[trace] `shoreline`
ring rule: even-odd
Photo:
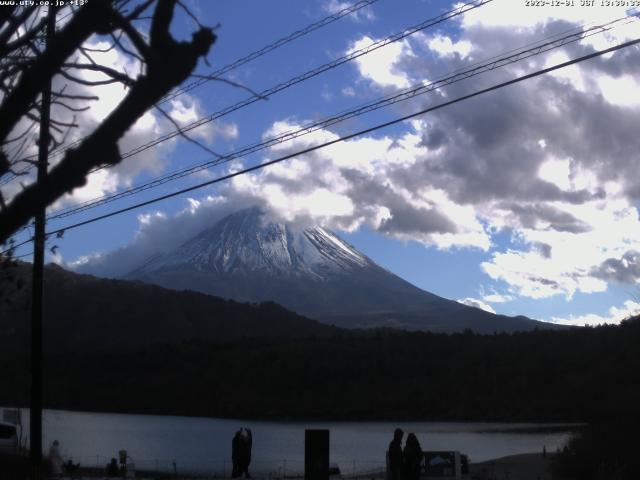
[[[80,409],[57,407],[45,407],[42,411],[56,412],[134,416],[145,416],[234,421],[246,423],[250,422],[277,423],[327,423],[343,424],[364,422],[369,423],[395,423],[402,424],[406,423],[459,424],[470,424],[513,425],[515,428],[507,428],[503,430],[491,429],[490,433],[511,433],[515,432],[530,433],[526,426],[534,426],[533,432],[538,432],[542,429],[550,428],[549,432],[560,431],[578,429],[588,425],[588,421],[569,421],[565,422],[554,420],[499,419],[478,419],[474,420],[464,419],[403,418],[367,417],[348,419],[337,417],[266,417],[262,416],[234,417],[171,413],[156,413],[114,410],[108,411],[95,409]],[[12,406],[0,405],[0,409],[18,409],[25,412],[29,411],[29,406]],[[478,430],[479,433],[487,433],[482,430]]]
[[[511,455],[482,462],[470,463],[469,468],[469,475],[462,478],[471,478],[475,477],[480,479],[487,478],[508,478],[514,480],[553,480],[558,477],[554,477],[551,471],[551,460],[554,454],[550,453],[544,455],[540,452],[535,453],[531,453]]]

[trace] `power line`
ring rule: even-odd
[[[363,0],[341,10],[335,13],[290,34],[225,66],[218,69],[209,74],[210,77],[219,77],[276,49],[280,47],[331,23],[332,23],[345,16],[355,12],[378,1],[379,0]],[[213,78],[205,78],[193,82],[166,96],[160,103],[169,101],[210,81]]]
[[[403,39],[413,34],[449,20],[493,1],[494,0],[473,0],[437,16],[379,40],[367,46],[349,53],[341,57],[267,89],[210,115],[195,121],[173,132],[163,135],[152,141],[131,150],[120,156],[123,159],[128,158],[175,137],[190,131],[247,106],[280,92],[297,84],[315,77],[323,73],[392,43]]]
[[[67,231],[102,220],[142,207],[196,190],[285,161],[353,138],[373,132],[458,103],[517,83],[549,73],[553,71],[613,52],[639,44],[640,39],[635,39],[606,49],[595,52],[503,82],[494,85],[459,97],[383,123],[304,149],[255,166],[246,168],[193,186],[118,210],[57,229],[47,233],[48,236],[63,234]],[[20,246],[32,240],[31,239],[13,247]]]
[[[199,86],[252,61],[278,48],[318,29],[334,22],[345,16],[355,12],[380,0],[363,0],[352,5],[337,12],[288,35],[268,45],[216,70],[209,74],[208,78],[197,80],[174,92],[168,94],[158,103],[161,104],[171,100]],[[80,139],[65,148],[65,150],[80,142],[84,139]]]
[[[215,77],[219,77],[268,53],[310,33],[373,4],[380,0],[361,0],[330,15],[310,24],[303,28],[298,30],[236,60],[210,73],[208,78],[197,80],[173,92],[168,93],[158,104],[165,103],[212,80]],[[81,138],[65,146],[59,147],[51,151],[49,154],[55,156],[72,148],[80,144],[85,138]],[[32,164],[17,172],[20,176],[34,168]],[[71,15],[72,11],[57,21],[59,22]],[[7,184],[6,180],[0,185]]]
[[[199,119],[175,131],[168,133],[128,151],[121,155],[122,160],[131,157],[169,140],[254,103],[271,96],[295,85],[315,77],[323,73],[392,43],[403,39],[413,34],[449,20],[493,1],[494,0],[474,0],[465,4],[460,5],[453,9],[377,41],[365,47],[353,51],[341,57],[262,91],[254,95],[205,117]],[[108,167],[108,166],[94,168],[90,173],[98,171]],[[63,153],[70,148],[70,146],[62,150],[57,151],[56,155]]]
[[[533,43],[534,47],[527,49],[523,47],[511,51],[516,53],[503,57],[495,56],[487,63],[477,62],[472,68],[457,71],[443,78],[425,84],[421,83],[400,92],[335,115],[255,144],[250,145],[235,151],[163,176],[117,193],[88,200],[80,204],[54,212],[48,216],[49,220],[64,218],[150,189],[201,171],[302,136],[352,118],[398,103],[489,71],[497,69],[549,51],[613,29],[615,24],[630,19],[635,16],[628,16],[613,20],[603,25],[592,27],[586,30],[581,30],[547,42],[541,40]],[[559,37],[554,35],[549,38]]]

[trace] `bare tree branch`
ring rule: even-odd
[[[157,104],[153,106],[162,113],[164,117],[168,119],[173,125],[176,129],[180,136],[187,140],[189,142],[194,144],[200,148],[218,158],[222,158],[222,155],[214,151],[205,145],[200,142],[189,136],[185,133],[180,125],[169,114]]]
[[[80,107],[73,107],[63,102],[55,100],[53,100],[51,105],[58,105],[72,112],[81,112],[89,110],[91,108],[90,106]]]
[[[74,100],[78,100],[95,101],[99,100],[99,96],[81,95],[70,94],[58,93],[54,93],[54,96],[58,98],[62,98]]]
[[[268,97],[263,96],[249,87],[231,80],[222,77],[216,76],[210,76],[204,75],[194,74],[190,76],[192,77],[221,82],[232,86],[236,88],[242,89],[250,93],[254,96],[262,100],[268,101]]]
[[[96,71],[97,71],[102,73],[110,77],[114,80],[118,81],[128,86],[132,86],[136,81],[127,75],[116,70],[102,65],[94,64],[66,63],[63,66],[67,68]]]
[[[119,79],[113,77],[107,80],[98,80],[92,81],[83,79],[73,75],[62,69],[59,73],[65,78],[75,83],[87,86],[95,86],[106,85],[116,83],[123,83],[126,85],[130,85],[134,83],[134,81],[125,75],[126,79],[123,81]]]
[[[149,59],[147,57],[151,55],[151,51],[149,46],[142,37],[142,35],[131,24],[131,23],[124,18],[117,12],[115,12],[116,22],[118,26],[127,36],[142,57],[123,46],[120,38],[116,38],[112,35],[116,44],[125,52],[135,57],[142,62]]]
[[[62,30],[56,34],[49,48],[37,58],[36,62],[29,68],[25,70],[16,86],[0,105],[0,141],[6,138],[13,127],[28,107],[38,96],[44,79],[51,78],[55,73],[59,72],[62,64],[90,35],[96,32],[106,31],[110,28],[111,9],[109,0],[94,0],[84,5]],[[0,175],[5,172],[0,171]]]
[[[11,42],[4,44],[0,49],[0,56],[6,55],[10,52],[14,51],[22,47],[27,45],[31,42],[39,37],[41,31],[44,27],[47,21],[46,17],[43,17],[38,24],[21,36],[15,40]]]
[[[178,42],[171,36],[170,27],[177,0],[157,0],[152,22],[150,39],[145,56],[146,72],[136,79],[124,98],[98,127],[75,148],[67,150],[59,163],[50,170],[45,181],[27,186],[0,212],[0,243],[4,242],[33,216],[38,209],[54,202],[62,196],[85,184],[88,175],[95,168],[119,163],[121,159],[117,144],[131,126],[167,93],[187,79],[196,67],[199,59],[206,56],[216,37],[210,28],[201,28],[192,35],[191,42]],[[64,31],[58,34],[55,46],[68,54],[62,58],[59,53],[48,52],[48,65],[42,65],[42,56],[38,63],[39,71],[51,75],[57,72],[67,58],[86,41],[89,29],[79,26],[77,19],[95,5],[105,6],[105,1],[93,0],[80,9],[67,26],[74,24],[73,37],[75,44],[71,45],[71,34],[63,35]],[[26,100],[12,102],[24,108],[7,121],[3,115],[9,98],[0,105],[0,138],[5,138],[4,130],[10,130],[17,120],[34,101],[36,94]],[[114,22],[99,22],[92,17],[98,10],[92,12],[84,15],[83,19],[93,22],[94,31],[99,31],[102,27],[107,35],[115,23],[120,27],[122,14],[107,13]],[[29,87],[37,91],[37,85],[32,85],[27,82],[27,86],[19,85],[13,92],[20,88],[30,93]],[[34,66],[28,73],[33,75]]]
[[[5,22],[8,24],[6,29],[0,35],[0,52],[7,52],[7,45],[10,40],[18,30],[36,10],[35,6],[24,7],[22,12],[15,18],[11,15],[7,16],[3,23]],[[14,11],[15,7],[13,7]]]
[[[129,14],[125,17],[127,21],[132,21],[138,19],[140,19],[140,15],[146,11],[156,0],[147,0],[141,4],[137,7]]]

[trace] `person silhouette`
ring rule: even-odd
[[[242,446],[242,433],[240,428],[235,434],[232,440],[232,469],[231,478],[236,478],[240,476],[240,461]]]
[[[63,462],[61,454],[58,440],[54,440],[50,448],[49,453],[49,459],[51,466],[51,471],[52,475],[57,476],[61,476],[62,474]]]
[[[118,464],[116,458],[111,458],[110,463],[109,462],[106,466],[107,477],[115,477],[119,475],[119,469]]]
[[[404,433],[401,428],[395,428],[393,440],[390,442],[388,450],[388,460],[389,480],[401,480],[403,464],[402,440]]]
[[[239,460],[239,475],[243,475],[250,480],[251,477],[248,470],[251,461],[252,439],[252,434],[251,430],[247,428],[243,428],[241,431],[241,446]]]
[[[423,452],[420,444],[415,434],[409,432],[403,452],[404,477],[405,476],[404,480],[419,480],[423,456]]]

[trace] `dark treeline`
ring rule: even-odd
[[[560,454],[553,455],[552,462],[553,471],[561,478],[569,480],[638,480],[640,476],[640,464],[637,460],[638,432],[640,428],[640,416],[637,411],[633,416],[622,415],[616,420],[595,421],[582,430],[579,435],[574,435]]]
[[[303,317],[272,302],[257,304],[240,303],[191,291],[175,291],[144,283],[100,278],[72,273],[54,265],[48,265],[45,272],[44,319],[44,349],[48,352],[94,352],[99,350],[132,349],[151,345],[175,343],[192,339],[226,341],[243,338],[249,331],[253,337],[284,340],[310,336],[331,336],[341,330]],[[29,264],[18,263],[10,267],[0,266],[0,351],[23,352],[29,349],[30,304],[31,300],[31,270]]]
[[[47,356],[45,395],[47,407],[86,410],[258,418],[402,419],[446,420],[602,421],[636,414],[640,400],[640,321],[634,319],[619,326],[495,335],[408,333],[381,331],[292,340],[245,339],[222,343],[192,341],[171,345],[97,353],[55,354]],[[27,404],[28,374],[26,355],[0,354],[1,404]]]

